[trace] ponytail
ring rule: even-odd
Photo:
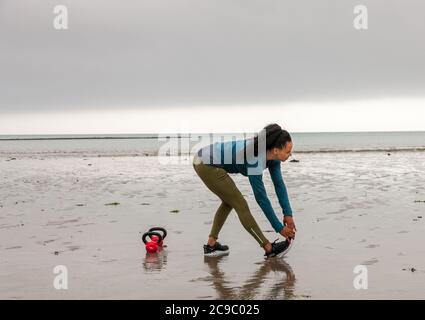
[[[274,148],[283,148],[287,143],[293,141],[290,135],[287,131],[282,129],[278,124],[274,123],[266,126],[254,137],[254,154],[257,158],[258,154],[258,135],[265,135],[266,139],[266,151],[270,150]]]

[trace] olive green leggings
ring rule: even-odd
[[[218,239],[218,235],[230,212],[234,208],[244,228],[251,234],[261,247],[270,242],[265,237],[259,227],[251,213],[249,208],[247,202],[227,172],[222,168],[216,167],[202,163],[199,158],[195,154],[193,161],[193,166],[195,171],[207,187],[223,201],[216,212],[211,231],[209,236]]]

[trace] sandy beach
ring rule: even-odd
[[[215,211],[219,204],[218,198],[207,189],[192,168],[190,157],[181,157],[186,163],[163,165],[158,157],[73,157],[29,155],[19,156],[1,154],[0,163],[0,299],[383,299],[423,299],[425,295],[425,256],[423,246],[425,242],[425,152],[370,152],[293,154],[299,163],[285,162],[282,167],[298,230],[294,246],[284,259],[265,261],[262,250],[241,225],[233,210],[220,235],[220,241],[230,246],[230,255],[214,260],[203,259],[202,246],[206,241]],[[231,175],[246,198],[255,217],[271,242],[279,237],[272,229],[254,198],[247,178],[241,175]],[[170,232],[165,240],[167,246],[159,255],[147,256],[140,235],[153,226],[163,226]],[[368,272],[368,290],[356,290],[353,285],[355,265],[366,265]],[[62,264],[68,268],[68,290],[55,290],[53,268]],[[275,211],[281,213],[269,174],[265,171],[264,181]]]

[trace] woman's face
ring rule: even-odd
[[[287,142],[285,146],[282,148],[274,148],[271,150],[272,154],[272,158],[275,160],[279,160],[283,162],[285,162],[291,155],[293,144],[292,142]]]

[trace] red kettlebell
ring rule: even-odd
[[[159,243],[162,242],[162,237],[160,233],[154,232],[152,232],[150,231],[143,234],[142,239],[145,245],[147,253],[153,253],[157,252],[159,247]],[[147,237],[150,237],[151,240],[149,241],[146,240]],[[154,239],[155,236],[155,241]]]
[[[163,246],[163,242],[166,236],[167,236],[167,232],[164,228],[160,227],[153,227],[149,229],[149,232],[153,232],[158,231],[162,232],[162,239],[158,239],[157,235],[156,237],[154,234],[151,238],[153,241],[157,241],[158,242],[158,245],[162,247]],[[160,240],[158,241],[156,240]]]

